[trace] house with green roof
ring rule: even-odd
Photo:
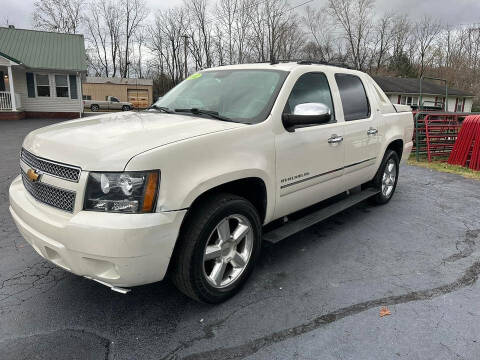
[[[21,29],[10,27],[0,27],[0,119],[18,119],[31,117],[78,118],[83,110],[81,79],[86,76],[87,68],[84,41],[83,35],[77,35]]]

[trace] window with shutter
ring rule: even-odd
[[[34,77],[33,73],[31,73],[27,72],[26,75],[27,85],[27,89],[28,97],[32,98],[35,97],[35,86]]]
[[[71,99],[78,99],[77,83],[76,79],[76,75],[69,75],[70,91],[70,95]]]

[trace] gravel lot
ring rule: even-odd
[[[477,282],[480,271],[480,182],[420,168],[402,166],[396,195],[387,206],[377,207],[361,204],[273,246],[265,246],[257,269],[241,293],[226,303],[216,306],[198,304],[178,293],[170,283],[164,282],[136,288],[127,295],[118,294],[99,284],[63,271],[40,258],[18,233],[8,211],[8,186],[18,172],[18,155],[23,137],[31,130],[54,122],[45,120],[0,121],[0,304],[0,358],[6,359],[321,359],[478,359],[480,352],[480,287]],[[379,317],[381,306],[387,306],[392,315]]]

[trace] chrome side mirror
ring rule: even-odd
[[[282,114],[282,121],[287,131],[293,132],[296,127],[300,127],[317,125],[326,123],[331,120],[331,112],[330,108],[326,105],[322,103],[305,103],[296,105],[294,109],[293,114]]]

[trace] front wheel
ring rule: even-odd
[[[375,177],[372,181],[372,186],[380,190],[378,194],[371,198],[371,201],[375,204],[384,204],[390,201],[395,191],[398,180],[399,168],[399,158],[397,153],[392,150],[388,150],[385,155],[383,159],[379,169]]]
[[[95,104],[93,104],[92,106],[91,104],[91,108],[90,106],[92,112],[98,112],[100,108],[99,105]]]
[[[218,194],[203,200],[192,209],[180,236],[178,246],[173,257],[172,279],[178,289],[191,298],[208,303],[221,303],[238,292],[251,273],[257,260],[261,245],[261,222],[256,209],[250,202],[243,198],[230,194]]]
[[[122,107],[122,111],[130,111],[131,110],[130,106],[126,105],[125,105],[123,106]]]

